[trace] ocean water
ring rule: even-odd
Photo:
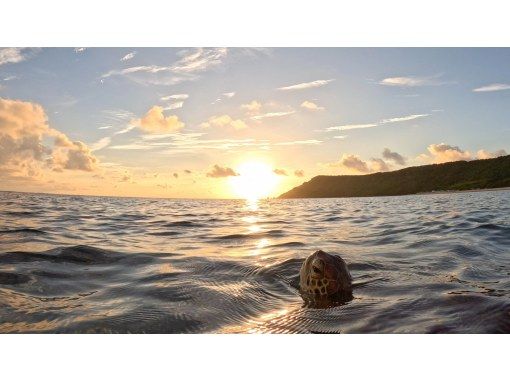
[[[246,201],[240,200],[176,200],[48,195],[0,192],[0,332],[97,333],[231,333],[238,332],[317,333],[510,333],[510,191],[489,191],[396,197]],[[348,264],[354,281],[353,300],[344,304],[320,309],[305,307],[297,287],[298,272],[304,258],[318,249],[341,255]]]

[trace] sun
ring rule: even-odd
[[[268,197],[278,184],[279,180],[278,176],[274,174],[271,166],[263,162],[257,161],[249,161],[241,164],[236,168],[237,176],[229,177],[229,182],[232,190],[236,196],[250,200],[254,200]]]

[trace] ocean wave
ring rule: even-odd
[[[510,258],[507,253],[510,242],[510,191],[464,194],[353,199],[262,200],[256,209],[240,201],[168,200],[76,197],[7,193],[0,202],[0,332],[135,333],[265,332],[292,333],[465,333],[510,332]],[[306,305],[299,295],[299,272],[304,258],[318,248],[344,257],[353,278],[353,300],[325,309],[315,309]]]

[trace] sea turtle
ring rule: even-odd
[[[300,291],[303,298],[307,303],[320,304],[328,304],[328,301],[337,301],[344,302],[352,299],[352,278],[345,262],[340,256],[329,254],[320,249],[312,254],[304,261],[300,270]]]

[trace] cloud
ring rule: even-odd
[[[52,155],[52,160],[55,171],[60,171],[64,169],[88,171],[94,171],[98,163],[97,159],[91,152],[87,145],[79,141],[73,141],[71,146],[67,147],[69,149],[55,149]]]
[[[453,146],[443,143],[438,144],[433,144],[429,145],[427,149],[432,156],[431,158],[432,162],[437,163],[465,160],[471,160],[471,154],[469,151],[465,151],[461,149],[457,146]]]
[[[213,169],[205,175],[208,177],[213,178],[220,178],[234,176],[238,176],[239,174],[235,172],[232,168],[226,167],[221,167],[218,165],[214,165]]]
[[[233,120],[229,115],[222,115],[220,116],[214,116],[209,118],[208,121],[201,124],[201,127],[207,128],[210,127],[224,127],[229,126],[235,129],[243,129],[248,127],[246,123],[240,119]]]
[[[103,149],[108,146],[111,142],[111,137],[103,137],[96,142],[91,145],[91,151],[95,151]]]
[[[164,110],[169,110],[178,109],[183,107],[184,102],[180,101],[181,102],[177,102],[171,103],[165,107],[164,106]]]
[[[134,123],[127,126],[121,130],[115,132],[114,135],[118,135],[127,133],[137,127],[138,126]]]
[[[241,109],[245,111],[247,113],[251,115],[255,115],[259,113],[262,107],[262,104],[259,102],[255,100],[254,100],[249,103],[241,105]]]
[[[191,170],[187,169],[186,169],[183,171],[187,174],[191,174],[193,172]]]
[[[399,165],[404,165],[406,164],[406,160],[403,156],[396,152],[392,152],[389,148],[385,148],[383,151],[382,156],[387,160],[393,161],[395,163]]]
[[[338,126],[330,127],[327,128],[326,131],[342,131],[346,130],[357,129],[370,128],[378,126],[380,124],[374,123],[370,123],[368,124],[351,124]]]
[[[182,56],[182,58],[172,66],[172,71],[176,73],[193,73],[206,71],[212,67],[220,65],[225,57],[227,56],[228,50],[227,48],[197,48],[195,49],[182,51],[178,54]]]
[[[168,66],[151,65],[135,66],[122,69],[111,70],[103,74],[100,78],[104,79],[115,76],[124,76],[138,83],[145,84],[168,85],[172,85],[186,81],[192,81],[200,78],[199,74],[211,69],[221,64],[228,54],[228,48],[195,48],[197,49],[183,50],[178,53],[181,58],[173,64]]]
[[[120,150],[144,150],[151,149],[151,147],[150,145],[130,144],[127,144],[123,145],[119,145],[109,146],[109,149]]]
[[[360,129],[376,127],[385,124],[409,121],[426,117],[430,116],[430,114],[412,114],[414,115],[384,119],[374,123],[360,124],[352,124],[330,127],[326,128],[326,131],[342,131],[356,129]]]
[[[178,173],[173,173],[173,177],[177,179],[179,177]]]
[[[399,122],[408,121],[417,119],[425,117],[430,116],[430,114],[415,114],[411,115],[407,115],[409,116],[391,118],[387,119],[383,119],[383,120],[379,122],[379,124],[383,124]]]
[[[78,48],[74,48],[74,52],[77,53],[81,53],[83,52],[88,48],[84,47],[76,47]]]
[[[327,80],[318,80],[310,82],[306,82],[288,86],[278,88],[278,90],[287,91],[300,90],[312,88],[320,87],[324,86],[333,81],[335,80],[333,79],[329,79]]]
[[[274,143],[275,146],[282,146],[301,145],[317,145],[322,143],[322,141],[313,139],[309,139],[311,140],[303,140],[291,141]]]
[[[343,154],[339,162],[337,163],[330,164],[330,166],[337,166],[345,168],[351,171],[362,173],[368,173],[370,170],[366,162],[361,160],[359,156],[351,154]]]
[[[385,172],[390,170],[391,169],[389,165],[383,160],[379,158],[372,158],[371,161],[371,171],[376,172]]]
[[[144,117],[134,122],[145,132],[150,133],[163,133],[176,132],[183,128],[185,124],[179,120],[178,116],[172,115],[165,117],[163,113],[163,108],[159,106],[153,106],[147,113]]]
[[[297,177],[303,177],[304,175],[304,171],[299,169],[294,171],[294,175]]]
[[[316,111],[323,110],[326,108],[318,106],[316,103],[309,101],[304,101],[301,105],[301,107],[307,109],[307,110]]]
[[[172,95],[164,96],[159,99],[163,101],[174,100],[185,100],[189,98],[189,95],[187,94],[174,94]]]
[[[350,154],[343,154],[340,160],[334,163],[330,163],[329,166],[334,167],[339,167],[344,169],[353,174],[367,174],[375,172],[385,172],[391,170],[390,165],[381,158],[373,158],[368,162],[361,159],[358,155]]]
[[[132,176],[132,174],[126,171],[119,180],[121,182],[131,182],[133,181]]]
[[[120,61],[127,61],[132,59],[137,53],[138,52],[134,51],[132,52],[131,52],[127,54],[120,59]]]
[[[37,49],[25,48],[19,48],[12,47],[8,48],[0,48],[0,66],[5,64],[22,62],[23,61],[30,57],[31,53],[33,53]]]
[[[222,98],[230,98],[234,97],[236,93],[234,92],[226,92],[228,93],[223,93],[221,96],[223,97],[219,97],[212,102],[211,104],[215,104],[220,102],[224,99]]]
[[[276,169],[273,170],[273,173],[277,175],[283,176],[287,176],[288,175],[286,171],[287,170],[281,169],[276,168]]]
[[[338,139],[344,139],[348,137],[345,135],[336,135],[338,136],[333,136],[333,138]]]
[[[46,114],[40,105],[28,102],[0,98],[0,166],[4,174],[8,172],[17,176],[28,177],[38,177],[46,170],[51,169],[57,171],[65,169],[91,171],[95,169],[98,161],[85,144],[79,141],[71,141],[64,133],[49,127]],[[53,138],[53,148],[48,147],[43,144],[46,138]]]
[[[498,83],[494,83],[496,84],[492,84],[473,89],[472,91],[475,92],[490,92],[508,90],[510,89],[510,84]]]
[[[264,114],[253,116],[252,115],[251,119],[256,120],[260,120],[268,118],[279,117],[290,115],[295,113],[295,111],[283,111],[281,112],[269,112]]]
[[[483,149],[482,149],[477,152],[476,157],[478,159],[485,159],[496,158],[502,156],[506,156],[508,153],[503,149],[498,150],[494,152],[489,152]]]
[[[412,76],[392,77],[386,78],[380,81],[379,84],[387,86],[406,87],[431,86],[444,84],[447,82],[442,82],[437,79],[441,76],[439,75],[436,75],[427,77]]]
[[[32,177],[39,175],[43,161],[50,152],[48,148],[44,147],[42,143],[44,137],[51,134],[47,121],[46,115],[42,107],[36,104],[14,100],[4,99],[0,98],[0,166],[3,172],[8,171],[11,173],[22,176]]]

